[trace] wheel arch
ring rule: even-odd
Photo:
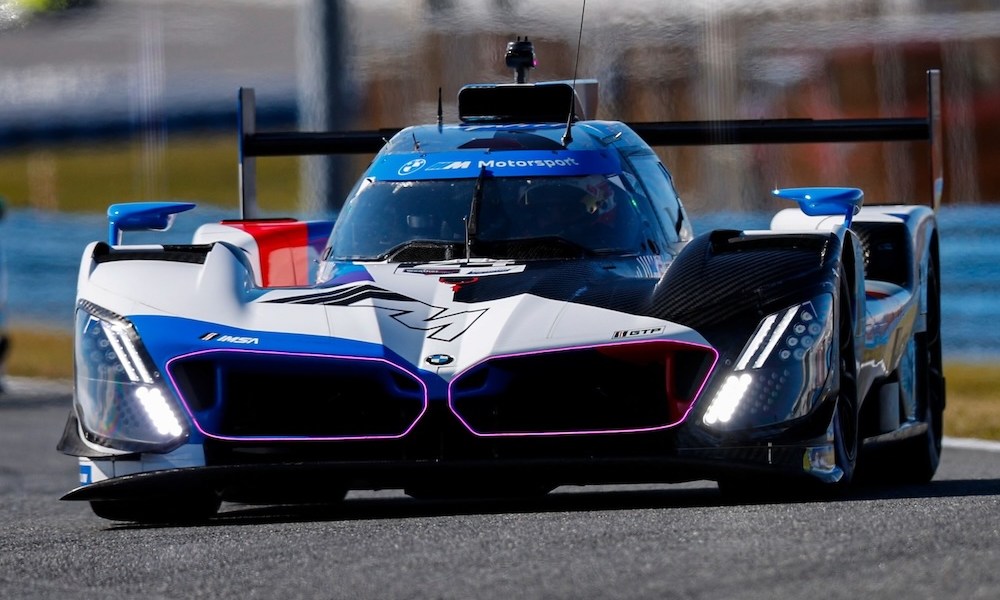
[[[746,232],[735,230],[715,230],[696,236],[675,259],[653,290],[648,310],[649,316],[674,322],[696,330],[724,355],[739,352],[763,318],[775,311],[803,301],[823,292],[838,293],[838,274],[842,260],[844,239],[833,232],[777,233]],[[852,268],[856,272],[856,260],[852,258]]]

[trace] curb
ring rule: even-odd
[[[941,444],[945,448],[959,449],[976,450],[1000,453],[1000,442],[996,441],[971,438],[956,438],[944,437]]]

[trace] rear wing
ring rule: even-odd
[[[907,118],[830,119],[825,120],[803,119],[730,120],[625,123],[651,146],[682,146],[744,144],[776,144],[842,142],[926,141],[930,144],[931,206],[935,211],[939,208],[943,192],[943,146],[941,107],[941,83],[939,70],[928,70],[927,75],[927,113],[925,117]],[[345,154],[375,154],[400,128],[390,128],[375,130],[338,132],[257,132],[254,89],[240,88],[238,105],[239,141],[239,189],[242,219],[257,217],[255,157]]]

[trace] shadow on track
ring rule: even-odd
[[[279,505],[257,506],[231,504],[222,512],[204,523],[179,525],[161,524],[113,524],[107,530],[185,527],[239,526],[283,523],[405,519],[470,515],[544,513],[634,510],[662,510],[704,507],[722,508],[743,505],[789,504],[833,502],[891,501],[909,499],[985,496],[1000,496],[1000,479],[934,481],[928,484],[882,486],[874,484],[859,486],[848,493],[834,498],[813,494],[784,499],[766,496],[750,500],[735,500],[722,495],[717,488],[706,482],[705,487],[691,488],[670,487],[638,490],[557,491],[544,496],[524,499],[418,500],[403,496],[350,498],[340,503],[319,505]]]

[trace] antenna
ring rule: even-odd
[[[582,4],[580,24],[572,84],[571,89],[569,112],[568,113],[566,130],[561,140],[564,147],[568,145],[572,140],[571,126],[575,116],[575,102],[576,98],[575,87],[578,74],[578,68],[580,52],[581,48],[586,4],[586,0],[583,0]]]
[[[443,123],[443,114],[442,93],[442,89],[439,85],[438,93],[437,116],[437,125],[440,127]]]

